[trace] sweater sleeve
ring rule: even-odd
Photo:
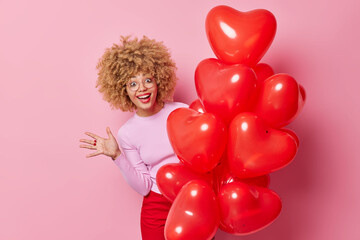
[[[149,171],[146,165],[141,158],[138,150],[134,147],[124,141],[122,137],[118,136],[118,139],[121,150],[121,154],[115,161],[116,165],[120,168],[123,176],[127,182],[135,191],[144,196],[145,196],[151,191],[152,183]]]

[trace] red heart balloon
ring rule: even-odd
[[[190,105],[189,108],[193,109],[201,113],[205,113],[206,112],[204,107],[199,99],[194,100]]]
[[[165,238],[168,240],[182,240],[197,239],[210,240],[216,233],[219,223],[219,213],[218,204],[214,193],[210,186],[203,181],[197,180],[192,180],[183,187],[173,203],[169,212],[165,226]]]
[[[300,91],[303,102],[305,102],[306,98],[306,94],[305,90],[303,86],[299,84]]]
[[[261,83],[269,77],[275,74],[274,73],[274,72],[270,65],[264,63],[260,63],[253,67],[253,69],[257,77],[257,82]]]
[[[169,200],[173,202],[179,192],[183,186],[187,183],[192,180],[202,180],[208,182],[211,186],[212,182],[212,174],[203,174],[197,173],[191,170],[187,167],[181,163],[171,163],[162,166],[157,172],[156,179],[157,185],[162,194]]]
[[[250,68],[242,64],[230,65],[224,63],[216,59],[206,59],[201,62],[198,65],[195,72],[195,82],[197,93],[203,104],[206,111],[217,115],[222,118],[225,123],[229,123],[238,113],[249,110],[253,107],[254,99],[254,93],[256,93],[256,77],[254,71]]]
[[[302,108],[304,104],[304,99],[301,90],[305,95],[305,90],[301,89],[299,85],[294,78],[286,74],[276,74],[266,79],[263,83],[259,85],[258,92],[258,98],[257,103],[253,111],[255,113],[259,116],[269,125],[275,128],[280,128],[288,124],[295,119],[298,114]]]
[[[270,46],[274,38],[276,30],[276,19],[272,13],[263,9],[258,9],[247,12],[241,12],[227,6],[217,6],[210,10],[206,18],[206,31],[208,39],[212,49],[217,57],[227,63],[232,64],[239,63],[254,67],[258,61],[259,62]]]
[[[297,149],[297,143],[291,135],[285,132],[268,127],[260,117],[252,113],[240,113],[231,123],[229,129],[228,160],[231,171],[234,175],[240,178],[246,178],[264,175],[279,169],[290,163],[295,156]]]
[[[236,181],[237,182],[242,182],[251,185],[255,185],[261,187],[265,187],[265,188],[269,187],[270,182],[270,178],[269,175],[266,175],[249,178],[238,178],[231,173],[230,168],[228,165],[228,162],[225,156],[224,156],[219,164],[214,168],[213,173],[214,180],[213,181],[214,190],[216,195],[219,193],[221,187],[226,184]]]
[[[295,132],[294,132],[289,129],[279,129],[282,131],[286,132],[290,135],[292,136],[295,141],[297,145],[298,148],[300,143],[300,142],[298,137]]]
[[[170,142],[174,150],[174,151],[182,162],[193,170],[197,172],[205,173],[213,169],[218,163],[226,147],[227,139],[227,129],[223,122],[216,116],[210,113],[200,113],[192,109],[184,108],[180,108],[173,111],[169,116],[167,122],[167,130]]]
[[[277,194],[269,189],[256,186],[252,186],[241,182],[233,182],[222,186],[222,187],[218,196],[218,200],[220,208],[220,229],[229,233],[237,235],[243,235],[253,233],[267,226],[275,220],[280,213],[282,205],[281,200]]]

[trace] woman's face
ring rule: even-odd
[[[143,73],[139,73],[131,78],[126,85],[127,93],[130,99],[136,106],[138,115],[143,117],[152,115],[156,113],[160,110],[158,105],[156,101],[157,95],[157,85],[155,79],[151,76]]]

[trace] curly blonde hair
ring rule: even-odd
[[[140,73],[149,74],[156,80],[158,90],[157,97],[157,102],[160,106],[164,106],[164,101],[169,100],[172,96],[176,83],[176,76],[175,74],[176,66],[171,57],[168,49],[164,46],[162,42],[158,42],[145,36],[139,40],[136,38],[130,41],[130,36],[121,36],[120,44],[113,44],[112,48],[107,48],[105,52],[99,61],[96,67],[98,70],[98,77],[96,87],[99,87],[99,92],[103,94],[103,99],[109,102],[112,108],[120,109],[123,111],[132,111],[136,109],[135,105],[130,99],[126,90],[126,84],[130,78]]]

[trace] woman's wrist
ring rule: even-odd
[[[117,150],[114,156],[111,157],[113,161],[117,159],[120,155],[121,153],[120,149],[117,149]]]

